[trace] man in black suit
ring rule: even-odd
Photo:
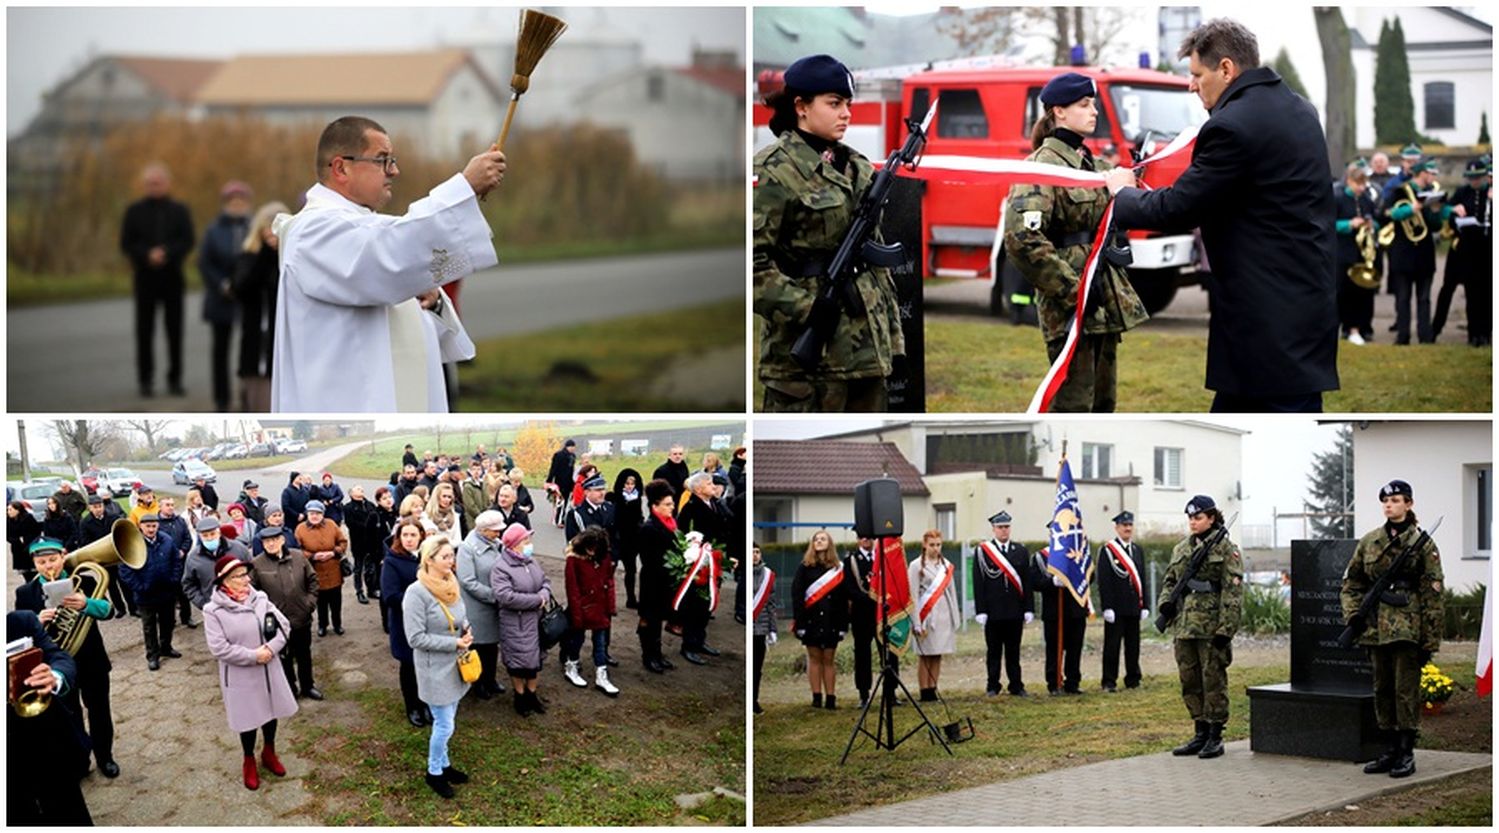
[[[1125,664],[1124,684],[1126,688],[1138,688],[1142,676],[1139,660],[1140,622],[1150,614],[1144,600],[1143,580],[1145,560],[1143,549],[1132,541],[1134,517],[1127,509],[1114,517],[1116,537],[1101,546],[1098,553],[1096,574],[1105,624],[1102,663],[1102,688],[1110,693],[1116,691],[1122,641]]]
[[[187,206],[170,198],[171,177],[164,165],[152,164],[140,175],[145,197],[127,207],[121,229],[120,246],[132,266],[135,307],[136,362],[141,396],[153,396],[155,311],[158,305],[162,307],[168,346],[167,382],[172,396],[186,395],[182,385],[182,347],[184,282],[183,263],[196,242],[191,216]]]
[[[1063,578],[1049,571],[1046,549],[1036,551],[1032,559],[1031,583],[1042,597],[1042,614],[1045,649],[1045,666],[1046,684],[1050,695],[1081,695],[1080,685],[1081,677],[1080,660],[1087,620],[1087,607],[1075,598]]]
[[[987,696],[997,696],[1000,691],[1001,664],[1009,679],[1008,692],[1014,696],[1026,697],[1019,652],[1024,625],[1034,619],[1034,601],[1027,575],[1029,554],[1024,545],[1010,540],[1012,517],[1004,510],[989,517],[994,537],[980,544],[975,554],[973,569],[976,620],[984,629],[986,645]]]
[[[1199,227],[1212,272],[1206,388],[1214,391],[1213,412],[1321,412],[1323,391],[1338,390],[1336,293],[1333,181],[1323,129],[1314,106],[1293,92],[1273,69],[1260,65],[1257,40],[1245,26],[1227,18],[1205,22],[1186,37],[1177,54],[1190,58],[1191,87],[1211,114],[1196,137],[1191,164],[1171,186],[1148,191],[1136,188],[1132,169],[1125,165],[1106,172],[1106,182],[1114,199],[1114,219],[1120,228],[1183,232]]]
[[[7,613],[7,643],[26,637],[43,653],[43,662],[35,667],[23,682],[30,690],[52,695],[52,705],[36,717],[26,718],[7,708],[6,823],[10,826],[93,826],[79,780],[87,766],[88,748],[77,714],[69,709],[68,696],[78,682],[76,660],[52,641],[35,613],[20,610]]]

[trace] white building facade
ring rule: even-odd
[[[1374,83],[1376,50],[1382,21],[1399,18],[1405,38],[1417,130],[1450,146],[1470,146],[1477,142],[1482,114],[1488,113],[1493,132],[1493,47],[1491,27],[1467,15],[1445,7],[1408,6],[1396,8],[1345,7],[1342,11],[1349,26],[1362,37],[1363,45],[1355,45],[1352,54],[1356,77],[1356,145],[1361,148],[1374,147]]]

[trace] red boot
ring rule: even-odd
[[[252,755],[245,755],[243,761],[243,778],[246,789],[254,790],[258,789],[259,783],[258,772],[255,757]]]
[[[261,756],[261,763],[273,774],[277,776],[286,776],[286,770],[280,761],[272,745],[267,743],[263,749]]]

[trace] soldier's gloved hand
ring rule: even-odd
[[[1213,647],[1220,650],[1228,648],[1232,641],[1232,637],[1227,635],[1220,634],[1216,634],[1211,638],[1211,643]]]
[[[1025,623],[1031,623],[1034,619],[1034,614],[1031,612],[1024,612],[1023,618]]]
[[[1140,617],[1143,622],[1148,619],[1151,611],[1147,608],[1142,608],[1140,612]]]
[[[1433,657],[1433,651],[1424,648],[1418,650],[1418,657],[1419,665],[1424,668],[1424,666],[1430,663]]]
[[[1065,581],[1059,576],[1052,574],[1052,582],[1055,587],[1065,587]]]
[[[1168,619],[1173,619],[1177,612],[1176,606],[1172,603],[1168,601],[1163,603],[1159,607],[1159,613]]]
[[[1115,611],[1112,609],[1105,609],[1103,613],[1103,618],[1105,622],[1110,624],[1115,623],[1116,619]]]
[[[976,622],[981,626],[986,625],[988,620],[988,614],[984,613],[980,613],[975,616]]]

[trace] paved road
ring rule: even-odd
[[[9,411],[14,412],[212,411],[209,332],[199,317],[202,293],[194,292],[185,300],[184,373],[185,398],[163,396],[164,382],[158,379],[158,396],[150,400],[139,397],[135,382],[132,302],[128,298],[23,308],[7,315]],[[474,340],[529,333],[560,326],[688,307],[743,296],[745,267],[744,249],[733,248],[498,267],[465,279],[461,295],[464,323]],[[157,346],[158,374],[164,373],[164,339],[158,322]]]
[[[986,281],[972,280],[938,284],[925,288],[924,299],[928,323],[949,318],[958,318],[998,320],[988,315],[989,287]],[[1155,315],[1144,327],[1156,331],[1205,334],[1208,317],[1208,293],[1199,286],[1181,287],[1169,306]],[[1466,292],[1460,287],[1454,295],[1447,322],[1438,343],[1466,344]],[[1393,344],[1394,334],[1387,330],[1395,321],[1394,297],[1382,291],[1376,298],[1374,314],[1375,342]],[[1440,265],[1432,291],[1432,304],[1434,309],[1441,280]]]
[[[813,822],[817,825],[879,827],[911,825],[917,819],[924,826],[993,825],[997,819],[1010,827],[1081,826],[1260,826],[1286,821],[1308,813],[1341,807],[1381,794],[1436,781],[1454,774],[1493,766],[1491,755],[1418,749],[1416,774],[1404,780],[1365,776],[1355,764],[1250,752],[1248,739],[1225,744],[1226,755],[1211,761],[1174,757],[1168,752],[1109,761],[892,804]],[[1216,792],[1210,809],[1194,801],[1148,800],[1178,795],[1205,777],[1233,788]],[[1086,800],[1067,803],[1066,811],[1059,811],[1058,784],[1085,785]]]

